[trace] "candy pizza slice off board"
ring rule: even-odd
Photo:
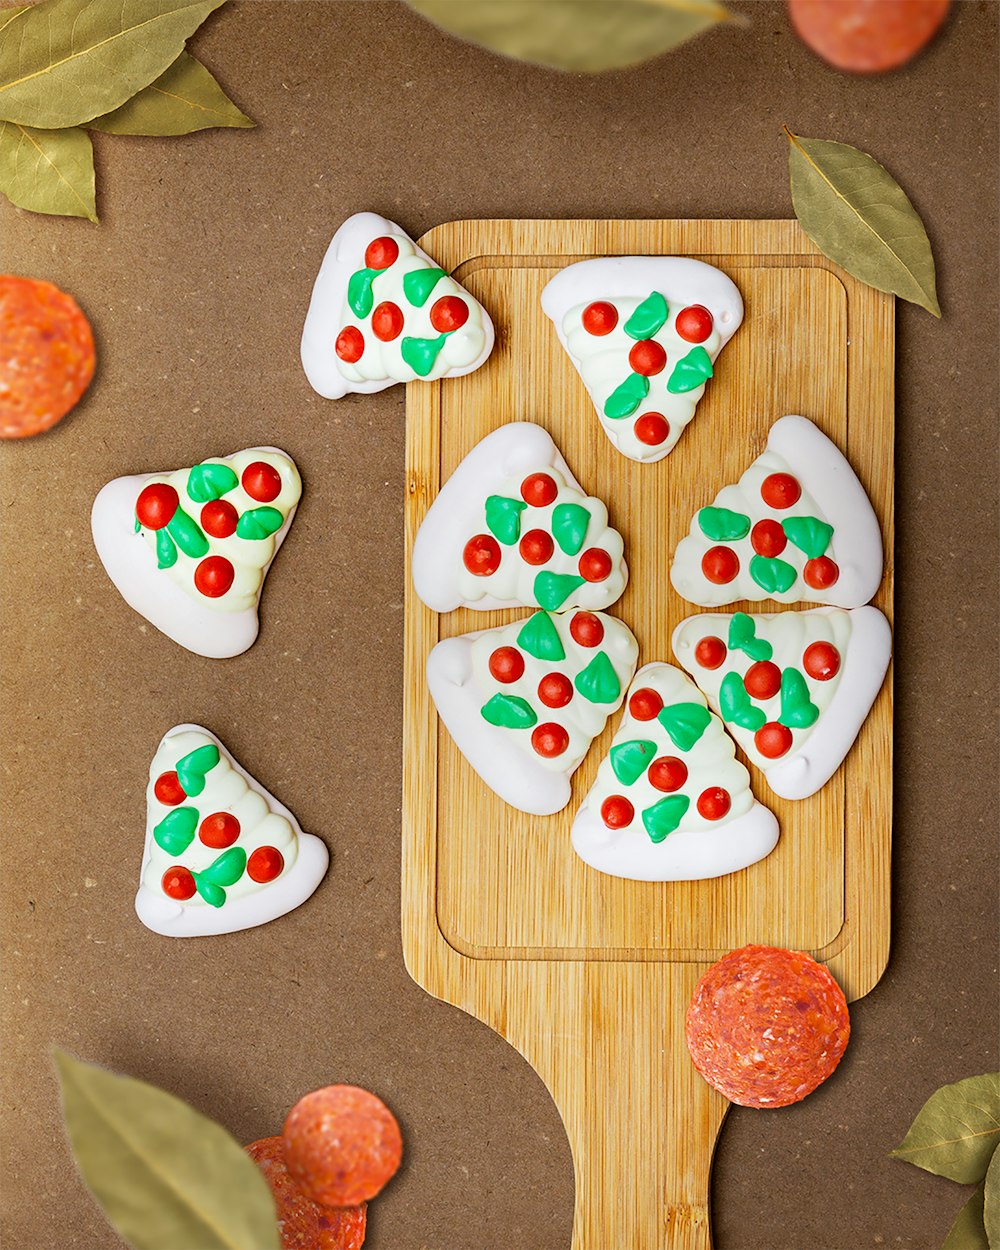
[[[818,793],[797,802],[773,796],[760,769],[746,761],[753,790],[778,819],[781,835],[771,854],[734,873],[700,880],[639,882],[593,870],[572,850],[571,824],[614,740],[613,717],[571,778],[571,802],[555,816],[532,816],[503,803],[469,766],[437,713],[425,680],[426,659],[439,641],[525,617],[522,610],[432,612],[407,584],[405,631],[402,927],[406,964],[421,986],[489,1023],[523,1053],[548,1086],[565,1122],[577,1172],[574,1250],[704,1250],[709,1241],[708,1197],[711,1150],[728,1104],[693,1071],[683,1039],[683,1016],[700,975],[722,954],[751,942],[805,950],[828,964],[852,1000],[869,991],[882,972],[888,949],[891,788],[891,682],[885,682],[842,768]],[[635,633],[643,658],[669,658],[672,629],[693,611],[668,582],[669,561],[697,511],[765,449],[772,424],[781,413],[803,413],[842,450],[873,503],[887,554],[892,552],[893,402],[893,300],[860,284],[821,255],[794,221],[482,221],[442,225],[421,244],[489,309],[504,330],[488,366],[463,378],[407,388],[407,534],[410,545],[442,485],[476,444],[510,420],[534,421],[547,431],[589,494],[607,502],[629,558],[629,583],[611,611]],[[746,305],[745,321],[728,346],[690,424],[665,465],[649,466],[617,454],[595,430],[587,388],[540,307],[542,289],[568,264],[613,255],[699,258],[732,278]],[[892,618],[892,559],[888,559],[873,604]]]

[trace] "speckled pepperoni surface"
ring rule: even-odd
[[[851,1033],[846,997],[828,969],[805,953],[764,946],[748,945],[725,956],[708,970],[698,983],[686,1017],[686,1040],[694,1065],[707,1081],[733,1103],[756,1108],[782,1107],[801,1100],[831,1075],[844,1053]]]
[[[246,1147],[246,1151],[262,1171],[270,1187],[276,1204],[282,1250],[361,1250],[365,1240],[367,1204],[343,1208],[324,1208],[308,1197],[290,1175],[285,1164],[283,1139],[278,1135],[256,1141]]]

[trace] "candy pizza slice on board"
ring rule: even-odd
[[[498,628],[444,640],[435,646],[427,659],[427,684],[440,716],[464,756],[487,785],[511,806],[535,815],[550,815],[564,808],[571,796],[570,778],[610,715],[620,706],[638,659],[638,646],[629,628],[611,615],[581,611],[556,614],[539,610],[527,619]]]
[[[778,840],[778,823],[773,814],[753,797],[747,769],[735,759],[735,748],[717,716],[710,712],[703,695],[684,673],[669,664],[653,663],[640,668],[630,688],[621,725],[572,826],[573,848],[587,864],[607,874],[629,879],[657,881],[706,879],[737,871],[768,855]]]
[[[848,608],[858,607],[872,599],[882,579],[883,551],[879,524],[863,486],[836,445],[807,418],[788,414],[772,425],[765,450],[745,471],[737,484],[724,486],[711,505],[698,510],[689,534],[678,544],[669,576],[677,592],[690,602],[711,607],[743,600],[771,599],[785,603],[805,600]]]
[[[258,605],[266,574],[290,527],[303,487],[294,462],[283,452],[273,447],[257,447],[171,472],[121,477],[104,486],[91,509],[94,542],[104,567],[127,603],[166,635],[193,652],[213,659],[239,655],[253,644],[258,632]]]
[[[690,673],[752,763],[761,769],[774,792],[787,799],[803,799],[822,788],[844,761],[882,685],[891,655],[891,628],[882,613],[871,606],[848,610],[826,607],[803,612],[789,611],[774,615],[702,614],[685,619],[674,632],[672,646],[679,663]]]
[[[398,383],[465,375],[484,364],[494,345],[494,327],[484,307],[451,277],[395,223],[365,211],[348,218],[333,237],[316,278],[301,340],[301,362],[312,388],[325,397],[337,399],[349,393],[373,393]]]
[[[566,267],[543,289],[541,303],[588,389],[606,433],[618,450],[633,460],[652,462],[667,456],[692,418],[720,351],[738,329],[743,317],[743,301],[733,281],[713,266],[685,257],[629,257],[590,259]]]
[[[586,495],[546,430],[530,422],[508,423],[485,438],[468,454],[442,488],[420,527],[413,549],[413,582],[419,598],[435,611],[446,612],[462,606],[483,610],[520,606],[548,609],[605,608],[622,596],[628,577],[621,535],[608,525],[608,513],[603,501]]]
[[[151,764],[147,800],[147,826],[140,885],[135,902],[138,918],[150,929],[165,936],[188,937],[231,932],[267,923],[300,905],[315,891],[330,862],[327,848],[319,838],[303,832],[294,816],[239,765],[217,737],[198,725],[184,724],[171,729],[161,740]]]

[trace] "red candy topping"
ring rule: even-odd
[[[590,612],[580,611],[575,614],[570,623],[570,633],[572,637],[579,645],[590,648],[598,646],[604,638],[604,626],[598,617]]]
[[[511,646],[504,646],[493,651],[489,660],[489,669],[493,677],[502,684],[508,684],[518,681],[523,674],[525,666],[523,657],[517,649]]]
[[[832,679],[838,673],[841,663],[841,657],[837,648],[830,643],[819,641],[809,645],[803,655],[803,666],[807,674],[816,680],[825,681]]]
[[[457,330],[469,319],[469,308],[465,301],[458,296],[450,295],[439,298],[432,306],[430,314],[431,325],[440,333],[447,333]]]
[[[560,673],[550,673],[542,678],[538,687],[538,698],[546,706],[552,708],[559,708],[565,706],[573,699],[573,687],[568,677]]]
[[[500,566],[502,555],[499,544],[491,535],[481,534],[470,539],[464,548],[463,561],[469,572],[476,576],[488,576],[496,572]]]
[[[525,502],[534,507],[544,507],[554,502],[558,494],[558,490],[555,480],[545,473],[535,473],[525,478],[521,485],[520,493]]]
[[[661,414],[652,412],[641,416],[635,421],[634,430],[636,438],[645,445],[655,446],[663,443],[668,438],[670,431],[669,423]]]
[[[770,661],[758,661],[751,665],[744,677],[744,685],[748,694],[753,698],[762,701],[772,698],[779,692],[781,684],[781,671],[777,665]]]
[[[265,883],[275,880],[282,872],[284,865],[283,855],[276,848],[269,846],[262,846],[253,851],[247,862],[247,873],[251,880],[258,883]]]
[[[181,786],[176,771],[171,770],[160,775],[154,784],[154,793],[157,800],[167,806],[176,806],[182,802],[187,795]]]
[[[609,577],[613,567],[610,555],[602,549],[592,548],[584,552],[579,559],[578,566],[580,575],[588,582],[594,583],[602,581]]]
[[[769,558],[779,556],[787,544],[787,538],[783,528],[780,523],[772,519],[765,519],[756,523],[751,531],[750,537],[753,548],[756,553]]]
[[[582,322],[584,330],[593,336],[603,336],[608,334],[616,327],[618,320],[618,313],[614,306],[607,302],[594,302],[587,306],[582,315]]]
[[[722,546],[716,546],[709,549],[704,555],[701,563],[702,571],[707,580],[718,585],[726,584],[734,580],[740,570],[740,563],[736,553],[729,548]]]
[[[391,266],[399,256],[398,242],[390,236],[381,236],[372,241],[365,250],[365,266],[371,269],[383,270]]]
[[[807,561],[803,571],[804,580],[811,588],[821,590],[829,588],[836,583],[839,577],[839,566],[827,556],[821,556]]]
[[[231,536],[236,531],[238,520],[238,513],[235,507],[227,501],[217,498],[206,503],[201,511],[200,518],[201,526],[206,533],[217,538],[225,538]]]
[[[720,787],[711,787],[702,792],[697,801],[697,810],[704,819],[712,821],[721,819],[729,812],[731,805],[731,798],[727,790]]]
[[[795,477],[786,473],[774,473],[767,476],[761,486],[761,495],[766,504],[776,510],[786,509],[794,505],[801,496],[801,489],[800,485]]]
[[[281,491],[281,477],[277,470],[271,465],[262,461],[256,461],[247,466],[242,475],[242,485],[247,494],[258,502],[269,503],[278,497]]]
[[[185,901],[193,896],[197,890],[192,873],[186,868],[182,866],[172,866],[166,870],[161,880],[162,889],[167,896],[178,901]]]
[[[719,668],[725,661],[727,654],[727,648],[723,640],[715,636],[706,636],[699,641],[695,648],[694,655],[696,661],[701,667],[712,670]]]
[[[648,772],[649,783],[659,790],[668,793],[679,790],[686,782],[688,775],[688,769],[682,760],[676,757],[665,756],[657,759],[650,765]]]
[[[663,701],[659,693],[652,689],[643,687],[637,690],[632,694],[629,700],[629,712],[636,719],[642,721],[649,721],[655,719],[663,707]]]
[[[532,732],[531,743],[534,750],[544,758],[553,758],[563,753],[569,745],[569,735],[567,730],[562,726],[554,722],[539,724]]]
[[[625,797],[621,795],[614,795],[607,798],[601,806],[601,817],[607,827],[611,829],[620,829],[628,826],[634,818],[634,808],[631,802]]]
[[[554,550],[553,538],[545,531],[541,529],[535,529],[526,533],[520,540],[519,549],[522,560],[531,565],[540,565],[545,563],[552,557]]]
[[[789,728],[777,722],[768,722],[755,733],[754,741],[757,751],[766,758],[775,759],[780,757],[788,752],[792,745],[792,734]]]
[[[179,504],[179,497],[177,491],[167,483],[152,483],[143,488],[136,501],[136,515],[141,525],[153,530],[163,529],[172,518]]]
[[[354,326],[347,326],[338,334],[335,344],[335,350],[338,357],[348,363],[354,363],[360,359],[364,351],[364,339],[360,329]]]
[[[677,315],[675,322],[675,329],[678,335],[687,342],[699,344],[705,341],[711,334],[714,323],[712,315],[708,309],[700,305],[692,305],[681,310]]]
[[[220,812],[207,816],[201,823],[199,830],[199,837],[202,843],[214,849],[224,849],[236,842],[240,834],[240,824],[237,818],[230,813]]]
[[[207,557],[198,564],[194,574],[194,583],[199,592],[207,597],[218,598],[226,594],[232,585],[235,575],[233,564],[223,556],[215,555]]]
[[[385,301],[376,306],[371,316],[371,326],[373,334],[380,340],[386,342],[392,341],[402,332],[404,325],[404,315],[398,305],[391,301]]]
[[[649,339],[636,342],[629,354],[629,363],[632,369],[637,373],[644,376],[654,376],[663,370],[667,361],[667,353],[657,341]]]

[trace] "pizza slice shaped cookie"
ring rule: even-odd
[[[313,893],[327,870],[329,854],[321,839],[303,832],[294,816],[239,765],[216,736],[196,725],[185,724],[170,730],[160,742],[151,765],[147,799],[147,830],[135,911],[144,925],[163,936],[186,937],[232,932],[268,922],[300,905]]]
[[[693,417],[719,353],[739,327],[743,316],[743,301],[735,284],[718,269],[690,258],[660,256],[603,258],[579,262],[562,270],[542,291],[542,306],[586,385],[606,433],[621,453],[637,461],[658,461],[669,453]]]
[[[301,340],[301,361],[310,384],[321,396],[337,399],[349,393],[374,393],[398,383],[465,375],[480,367],[491,353],[495,336],[492,321],[483,306],[450,276],[395,223],[365,211],[349,218],[333,236],[315,282]]]
[[[541,607],[550,610],[606,608],[622,595],[628,578],[621,535],[609,525],[605,503],[585,494],[548,433],[531,422],[508,423],[482,440],[464,459],[440,491],[420,527],[413,549],[412,570],[416,593],[433,611],[446,612],[462,606],[483,610],[519,606]]]
[[[680,664],[690,673],[752,763],[761,769],[774,792],[787,799],[803,799],[821,789],[844,761],[882,685],[891,655],[891,629],[883,614],[871,606],[849,610],[821,608],[803,612],[789,611],[774,615],[706,614],[689,617],[678,626],[673,637],[673,650]]]
[[[123,477],[108,483],[97,496],[91,512],[95,546],[108,574],[128,604],[169,637],[191,651],[213,659],[237,655],[251,646],[258,633],[258,604],[266,574],[291,525],[303,486],[294,462],[277,448],[258,447],[171,472]]]
[[[748,467],[737,484],[724,486],[711,505],[698,510],[689,533],[678,545],[669,576],[677,592],[690,602],[711,607],[743,600],[809,601],[849,608],[865,605],[876,593],[882,577],[883,551],[879,524],[865,490],[845,457],[831,440],[806,418],[789,414],[772,426],[765,451]]]
[[[623,720],[574,823],[571,836],[576,853],[590,866],[615,877],[655,881],[703,879],[737,871],[766,856],[776,844],[779,826],[773,814],[752,796],[747,769],[735,759],[735,746],[695,685],[677,667],[655,662],[640,669],[630,688]]]
[[[506,802],[523,811],[546,816],[559,811],[571,800],[570,778],[610,715],[620,706],[636,665],[639,649],[630,629],[611,615],[581,611],[556,614],[539,610],[528,618],[498,628],[444,640],[434,647],[427,660],[428,686],[440,716],[464,756],[487,785]]]

